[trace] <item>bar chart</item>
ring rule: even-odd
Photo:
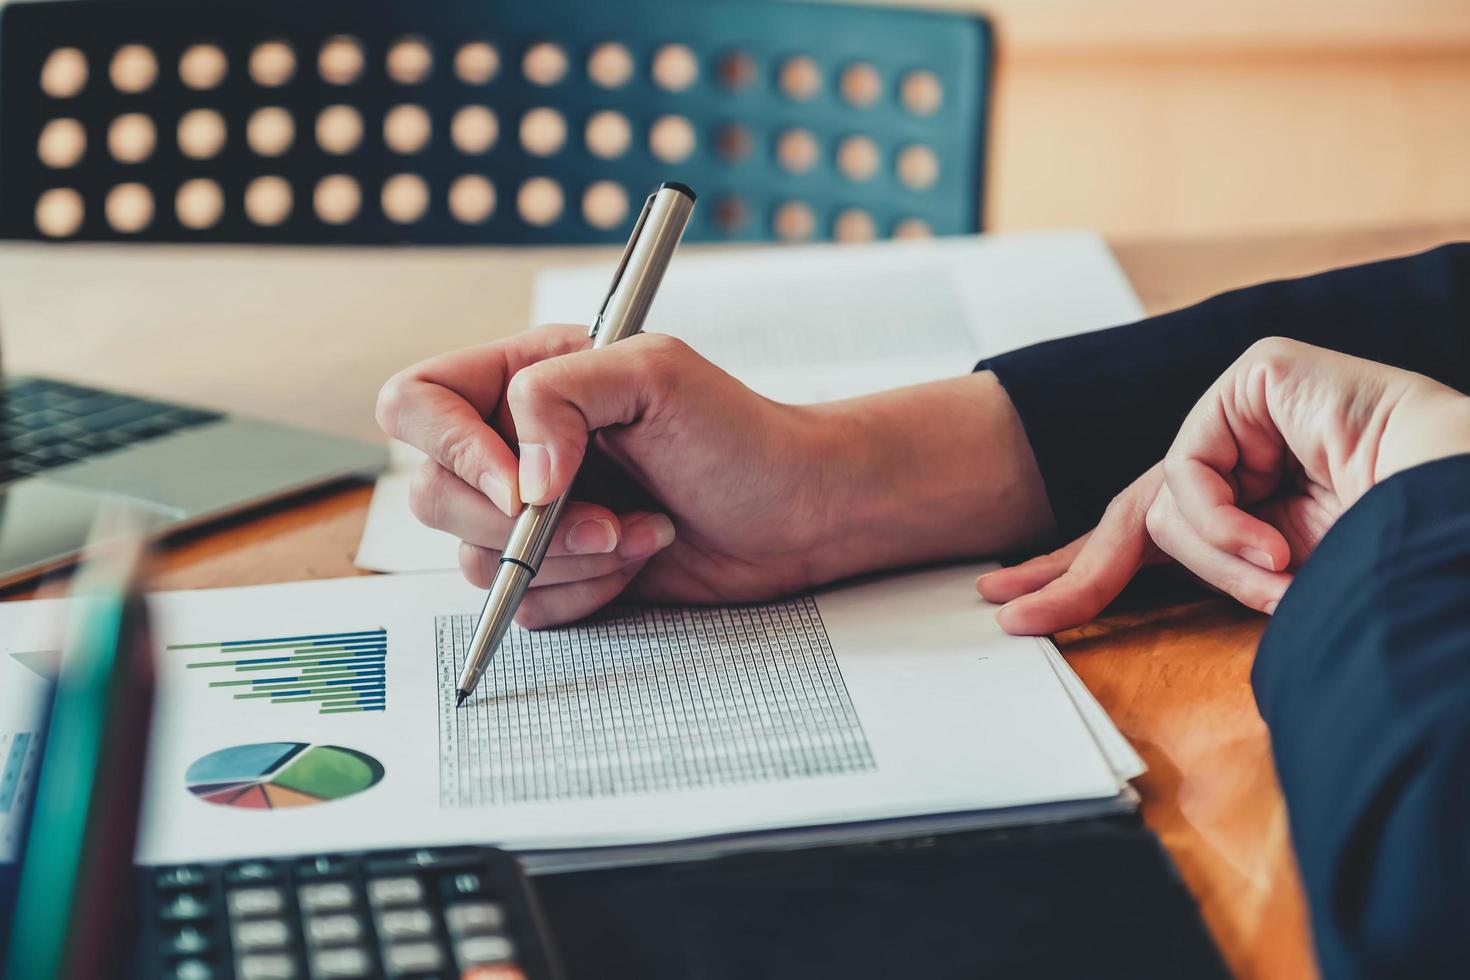
[[[371,630],[169,645],[166,650],[184,652],[202,658],[185,665],[191,670],[225,673],[230,676],[208,681],[208,686],[231,694],[234,700],[260,700],[275,704],[313,705],[323,715],[385,711],[387,630],[380,628]]]

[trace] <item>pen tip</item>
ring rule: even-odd
[[[456,708],[461,707],[470,696],[470,692],[459,688],[456,693]]]

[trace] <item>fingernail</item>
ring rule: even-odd
[[[1266,552],[1250,547],[1243,547],[1240,552],[1241,557],[1262,568],[1272,572],[1277,570],[1274,558]]]
[[[567,532],[566,543],[568,551],[574,554],[604,554],[613,551],[617,544],[617,535],[612,523],[604,518],[578,522]]]
[[[664,514],[652,514],[625,528],[623,546],[620,552],[630,559],[648,557],[667,547],[675,539],[675,529],[671,520]]]
[[[492,473],[486,473],[480,479],[480,490],[503,512],[508,515],[513,515],[515,511],[515,502],[508,485]]]
[[[519,480],[522,501],[528,503],[538,502],[546,494],[549,482],[550,468],[550,459],[548,451],[543,445],[521,443],[520,448]]]
[[[1274,615],[1279,603],[1279,599],[1278,601],[1272,601],[1266,604],[1263,611],[1268,615]]]

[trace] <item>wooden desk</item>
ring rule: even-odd
[[[524,324],[529,306],[529,277],[536,263],[588,257],[586,252],[400,251],[277,253],[222,249],[152,252],[69,246],[64,255],[45,248],[10,246],[0,249],[0,304],[9,363],[106,384],[109,374],[151,392],[290,418],[306,418],[343,432],[371,432],[371,395],[391,370],[428,353],[508,333]],[[1305,911],[1265,729],[1254,708],[1248,672],[1264,619],[1195,591],[1135,588],[1099,621],[1058,637],[1071,662],[1151,766],[1139,784],[1146,818],[1171,852],[1234,972],[1246,978],[1300,978],[1314,975]],[[326,491],[282,507],[188,534],[166,547],[157,586],[163,589],[217,587],[349,575],[371,490],[353,487]],[[1251,241],[1122,243],[1115,250],[1145,305],[1153,313],[1176,308],[1224,288],[1407,252],[1455,238],[1470,238],[1470,224],[1388,232]],[[300,357],[317,349],[313,363],[282,363],[282,350]],[[362,324],[401,324],[358,339]],[[250,329],[224,335],[220,322],[250,323]],[[108,310],[106,325],[93,313]]]

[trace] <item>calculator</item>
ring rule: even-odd
[[[510,853],[486,847],[339,854],[141,869],[140,940],[134,976],[175,980],[322,980],[329,978],[460,978],[464,980],[536,980],[559,977],[554,950],[530,882]]]

